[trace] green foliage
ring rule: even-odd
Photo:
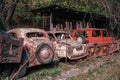
[[[53,69],[50,73],[51,76],[60,75],[60,73],[59,69],[55,69],[57,68]]]
[[[44,70],[40,72],[36,75],[39,76],[47,76],[48,74],[48,72]]]
[[[114,15],[117,16],[118,16],[118,17],[118,18],[117,18],[113,20],[118,22],[112,23],[114,24],[110,26],[115,27],[116,27],[116,25],[119,21],[119,19],[118,19],[119,17],[120,12],[119,10],[120,0],[101,0],[103,1],[99,0],[20,0],[18,5],[17,6],[14,16],[16,19],[16,16],[20,16],[23,19],[28,19],[32,20],[34,15],[32,15],[31,10],[34,9],[44,7],[51,5],[60,5],[60,6],[76,10],[81,11],[90,12],[88,13],[93,13],[102,14],[110,17]],[[37,15],[35,18],[35,19],[37,26],[38,27],[42,28],[41,25],[42,25],[42,21],[41,17]],[[7,5],[8,2],[10,2],[10,0],[5,0]],[[113,29],[115,29],[114,27]]]
[[[106,62],[104,64],[99,66],[98,68],[92,69],[91,68],[88,70],[89,71],[83,74],[81,72],[79,75],[66,79],[69,80],[80,80],[78,79],[83,80],[120,80],[120,74],[119,76],[120,72],[120,68],[119,70],[120,65],[118,61],[120,60],[120,56],[118,55],[114,56],[109,56],[109,58],[105,58],[107,59],[103,62]],[[95,59],[91,61],[90,59],[89,62],[90,62],[88,66],[92,64],[93,62],[97,62],[97,64],[99,60]],[[100,59],[102,60],[106,59],[104,58]]]
[[[44,69],[40,69],[42,70],[36,73],[34,73],[28,76],[27,79],[28,80],[38,80],[39,79],[44,80],[48,80],[48,76],[52,76],[53,77],[57,75],[61,75],[59,74],[63,71],[66,71],[70,69],[70,67],[65,63],[61,63],[57,64],[54,64],[54,67],[53,65],[45,66],[50,68],[45,68],[44,66]]]
[[[91,12],[103,14],[104,12],[105,11],[101,10],[100,1],[98,0],[52,0],[52,2],[51,3],[62,6],[73,9],[81,11]]]
[[[14,16],[15,17],[19,16],[24,19],[30,19],[32,14],[30,12],[31,9],[28,5],[21,2],[19,2],[16,8],[16,10]]]
[[[30,10],[34,8],[43,7],[51,5],[55,4],[53,5],[60,5],[60,6],[69,8],[77,10],[89,12],[100,13],[101,14],[102,13],[103,15],[104,11],[102,10],[101,9],[100,3],[102,3],[98,0],[21,0],[18,5],[16,11],[15,15],[22,16],[24,18],[31,18],[31,15]]]
[[[35,18],[36,24],[37,27],[42,29],[42,17],[38,15],[37,14]]]

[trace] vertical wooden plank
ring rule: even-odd
[[[47,21],[47,17],[45,15],[44,17],[44,21],[45,19],[44,24],[44,29],[46,30]]]
[[[65,26],[66,26],[65,30],[68,31],[71,29],[69,28],[70,26],[68,21],[65,21]]]
[[[76,29],[79,29],[78,20],[76,23]]]
[[[81,20],[80,23],[80,29],[84,28],[83,27]]]
[[[89,22],[87,22],[87,28],[89,28]]]
[[[35,18],[35,16],[32,21],[33,27],[36,27]]]
[[[42,19],[43,19],[42,26],[43,30],[45,25],[44,22],[45,24],[44,16],[43,14]]]
[[[87,26],[85,21],[83,21],[83,28],[87,28],[85,27]]]
[[[50,18],[50,31],[54,30],[53,29],[53,15],[51,11]]]
[[[70,31],[72,31],[72,22],[70,22]]]

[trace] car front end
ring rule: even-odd
[[[67,54],[69,59],[72,60],[74,60],[82,58],[88,55],[86,49],[87,51],[87,47],[84,45],[79,45],[81,46],[76,46],[68,47],[68,51],[69,51]]]
[[[70,59],[70,60],[74,60],[82,58],[88,55],[86,51],[87,49],[87,48],[84,44],[80,44],[78,41],[74,41],[70,39],[65,39],[67,40],[60,40],[56,45],[55,53],[56,52],[58,56],[58,57],[63,58],[64,57],[65,58],[66,57]]]

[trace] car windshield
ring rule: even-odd
[[[76,35],[78,37],[82,35],[83,36],[86,38],[88,37],[88,31],[79,31],[81,32],[76,32],[75,36]]]
[[[28,38],[35,37],[44,37],[44,34],[39,32],[28,32],[30,33],[26,33],[26,35]]]
[[[55,41],[55,38],[52,33],[48,33],[49,37],[51,41]]]
[[[101,30],[93,30],[92,35],[92,37],[97,37],[101,36],[100,31]]]
[[[108,37],[109,36],[106,30],[103,30],[102,33],[103,37]]]

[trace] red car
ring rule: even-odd
[[[114,38],[109,35],[106,29],[92,28],[84,28],[82,29],[77,29],[73,30],[72,35],[72,39],[75,40],[76,40],[82,43],[87,44],[88,44],[89,47],[88,52],[90,55],[106,55],[107,53],[107,55],[115,51],[116,51],[116,48],[118,51],[118,44],[116,41],[113,45]]]
[[[85,28],[81,29],[77,29],[73,30],[72,35],[73,40],[77,40],[83,42],[81,43],[85,43],[88,42],[86,43],[100,44],[107,44],[112,42],[113,41],[113,37],[111,37],[108,33],[106,29],[92,28]]]

